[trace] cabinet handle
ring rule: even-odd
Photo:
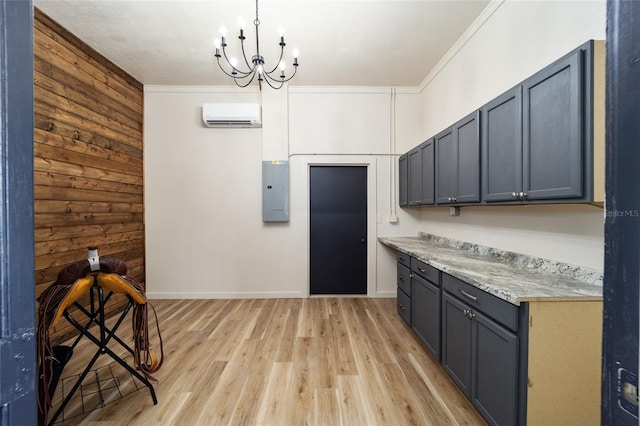
[[[522,199],[524,199],[526,195],[526,193],[524,192],[520,192],[519,194],[519,198]]]
[[[400,281],[404,281],[406,279],[402,276],[399,277]]]
[[[462,295],[471,300],[475,302],[476,300],[477,302],[477,297],[469,293],[462,289],[459,289],[459,291]]]
[[[405,310],[405,306],[401,304],[399,305],[400,307],[400,309],[404,311]]]
[[[427,272],[426,271],[426,269],[419,267],[418,266],[418,270],[423,273]]]
[[[469,310],[465,309],[462,312],[464,316],[470,319],[473,319],[476,315]]]
[[[513,198],[517,198],[518,196],[519,195],[515,192],[511,192],[513,193],[511,194]]]

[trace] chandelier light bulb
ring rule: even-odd
[[[297,59],[299,55],[299,50],[296,48],[295,47],[292,51],[293,58],[296,58]]]
[[[216,49],[219,49],[221,46],[221,42],[219,38],[215,38],[214,41],[214,45]]]
[[[219,32],[222,37],[226,37],[227,33],[227,28],[225,26],[221,26],[219,30]]]
[[[236,68],[238,64],[238,60],[234,57],[230,58],[229,62],[233,68]]]
[[[278,33],[280,37],[284,37],[285,33],[285,29],[283,27],[279,27],[278,32]]]
[[[285,62],[281,60],[279,63],[279,69],[282,71],[286,70],[285,69]]]
[[[241,17],[239,18],[238,19],[238,25],[241,30],[244,30],[245,28],[245,22],[243,18]]]

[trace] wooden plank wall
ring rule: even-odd
[[[34,18],[34,124],[34,135],[36,296],[52,283],[61,269],[74,261],[86,259],[88,246],[98,246],[99,255],[119,258],[127,263],[130,275],[145,283],[143,200],[143,85],[134,79],[36,8]],[[72,328],[63,320],[52,335],[54,343],[70,335]],[[120,298],[109,306],[110,313],[121,308],[124,300]]]

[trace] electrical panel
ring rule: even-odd
[[[289,165],[288,161],[281,161],[275,160],[273,161],[263,161],[262,166],[262,188],[263,222],[285,222],[289,221]]]

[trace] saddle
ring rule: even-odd
[[[37,339],[38,352],[37,357],[40,380],[38,395],[39,423],[45,424],[49,408],[52,406],[52,397],[62,369],[71,356],[72,348],[66,350],[64,360],[60,360],[61,347],[52,347],[50,340],[50,329],[55,326],[68,308],[89,292],[93,286],[99,286],[104,290],[126,295],[133,301],[132,318],[132,327],[134,344],[133,357],[135,366],[146,378],[156,381],[152,374],[159,370],[163,362],[163,348],[157,316],[153,307],[147,300],[142,285],[132,277],[127,275],[127,267],[125,262],[114,258],[97,256],[97,249],[90,247],[88,259],[75,262],[60,271],[55,282],[38,297],[39,306],[38,310]],[[160,356],[158,357],[150,345],[148,325],[148,306],[152,309],[155,318],[157,335],[159,340]]]

